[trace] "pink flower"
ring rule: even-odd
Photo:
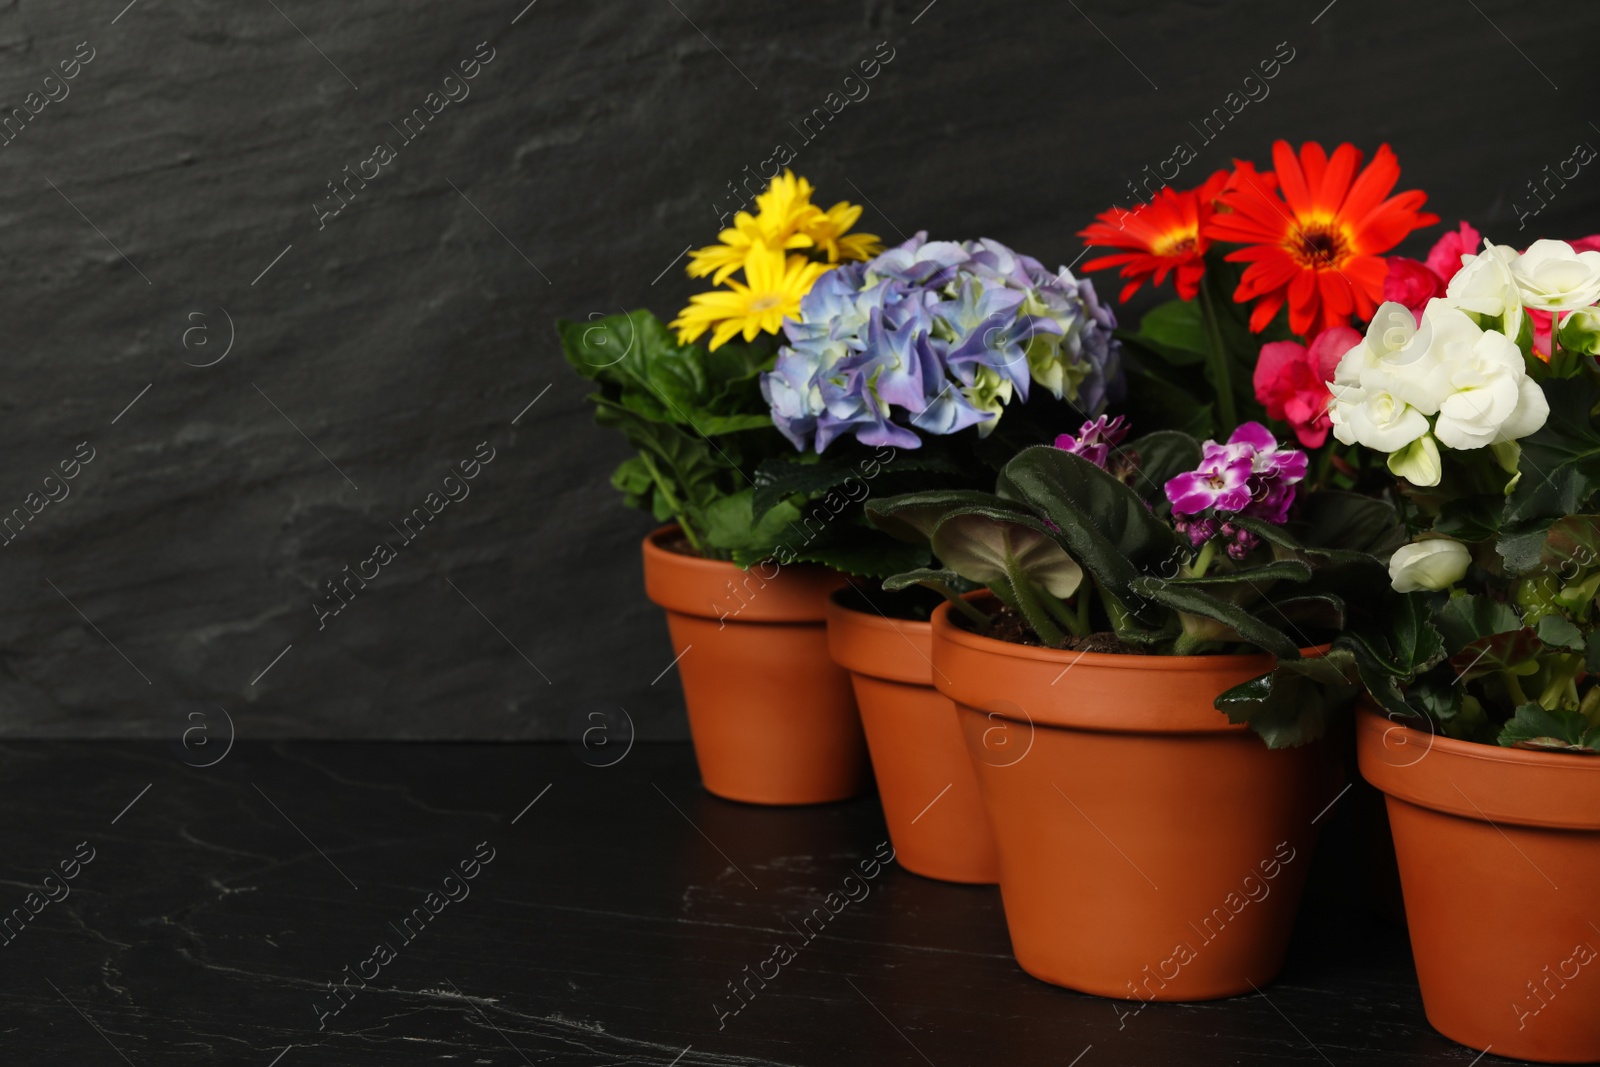
[[[1288,422],[1302,446],[1318,448],[1326,441],[1331,425],[1327,412],[1331,396],[1328,386],[1341,357],[1362,341],[1362,335],[1350,327],[1338,326],[1324,331],[1313,339],[1309,348],[1294,342],[1271,342],[1262,347],[1253,379],[1257,399],[1265,406],[1270,417]]]
[[[1576,252],[1592,251],[1600,250],[1600,234],[1596,234],[1574,240],[1568,242]]]
[[[1447,233],[1438,240],[1430,251],[1426,260],[1426,266],[1441,279],[1442,283],[1448,283],[1461,268],[1461,256],[1466,255],[1475,255],[1482,251],[1482,238],[1480,232],[1462,220],[1458,231]]]
[[[1412,312],[1420,325],[1422,311],[1430,299],[1444,296],[1446,291],[1446,280],[1427,264],[1401,257],[1388,257],[1388,269],[1383,288],[1383,300],[1399,302]]]
[[[1533,346],[1534,353],[1542,359],[1548,362],[1551,353],[1552,313],[1532,308],[1524,308],[1524,312],[1532,324]]]

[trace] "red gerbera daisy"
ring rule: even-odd
[[[1208,239],[1249,245],[1227,255],[1229,261],[1248,263],[1233,298],[1238,302],[1256,300],[1249,325],[1253,331],[1263,330],[1287,301],[1291,329],[1302,337],[1348,323],[1352,313],[1369,319],[1381,299],[1388,262],[1378,254],[1396,246],[1411,230],[1438,222],[1437,216],[1419,211],[1427,197],[1420,189],[1389,196],[1401,173],[1390,146],[1381,145],[1368,167],[1359,171],[1363,154],[1351,144],[1341,144],[1330,158],[1318,143],[1307,142],[1298,154],[1282,139],[1273,145],[1274,174],[1261,174],[1242,161],[1218,201],[1222,209],[1210,219],[1203,232]]]
[[[1201,228],[1215,211],[1214,201],[1229,178],[1229,171],[1216,171],[1199,189],[1177,192],[1166,186],[1156,192],[1151,201],[1130,211],[1114,208],[1097,216],[1097,221],[1080,233],[1088,245],[1120,248],[1128,251],[1093,259],[1083,266],[1087,272],[1121,265],[1120,276],[1130,280],[1118,298],[1125,303],[1148,278],[1155,287],[1163,284],[1168,274],[1175,271],[1175,287],[1180,299],[1194,299],[1204,269],[1203,256],[1208,245]]]

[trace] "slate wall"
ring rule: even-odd
[[[727,187],[785,143],[826,200],[870,202],[864,224],[891,239],[924,227],[943,237],[995,236],[1055,265],[1080,255],[1075,232],[1184,141],[1197,151],[1180,184],[1242,154],[1263,160],[1274,136],[1394,144],[1406,175],[1448,222],[1467,217],[1502,239],[1599,231],[1600,174],[1588,167],[1519,234],[1513,201],[1583,140],[1593,142],[1595,4],[1487,0],[1284,2],[865,0],[786,4],[707,0],[452,0],[8,2],[0,5],[0,104],[8,111],[53,94],[1,150],[0,511],[24,504],[62,462],[93,456],[0,553],[0,734],[171,736],[222,707],[246,736],[546,738],[569,734],[573,715],[612,704],[627,708],[643,738],[685,736],[674,676],[650,684],[672,657],[660,617],[642,596],[636,542],[651,523],[623,509],[604,479],[624,449],[593,423],[552,341],[551,320],[646,306],[670,316],[691,290],[677,256],[713,239]],[[493,461],[336,616],[320,620],[311,604],[361,559],[483,442]],[[1212,141],[1195,127],[1274,54],[1293,58]],[[864,60],[879,57],[877,76],[808,143],[796,128]],[[469,88],[408,141],[401,123],[466,60]],[[394,154],[345,204],[329,191],[382,143]]]

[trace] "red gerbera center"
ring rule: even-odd
[[[1348,323],[1352,313],[1369,319],[1381,299],[1388,262],[1381,256],[1416,228],[1438,222],[1437,216],[1420,211],[1427,197],[1418,189],[1388,196],[1400,177],[1399,165],[1390,147],[1384,144],[1363,170],[1361,153],[1350,144],[1340,145],[1330,158],[1316,142],[1307,142],[1297,154],[1286,141],[1276,141],[1273,150],[1274,172],[1262,173],[1242,160],[1218,199],[1221,208],[1202,229],[1203,238],[1246,245],[1225,258],[1247,264],[1234,297],[1238,302],[1255,301],[1250,323],[1252,330],[1262,331],[1287,303],[1291,330],[1304,336]]]

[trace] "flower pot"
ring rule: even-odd
[[[1518,750],[1453,740],[1393,722],[1369,708],[1357,716],[1359,766],[1363,776],[1385,794],[1397,854],[1413,953],[1428,1021],[1445,1036],[1471,1048],[1527,1060],[1564,1063],[1600,1061],[1600,797],[1600,757]]]
[[[732,564],[668,551],[659,543],[677,530],[669,525],[652,533],[643,543],[646,592],[652,601],[665,609],[702,781],[708,791],[730,800],[769,805],[799,805],[843,800],[863,792],[870,784],[869,762],[848,676],[829,656],[824,618],[829,594],[845,582],[844,576],[822,567],[768,563],[746,571]]]
[[[834,593],[827,609],[828,643],[835,662],[850,672],[890,836],[899,862],[908,870],[930,878],[963,883],[994,883],[998,876],[998,859],[953,703],[933,687],[932,625],[851,609],[856,597],[847,589]]]
[[[1317,833],[1314,820],[1336,791],[1321,744],[1274,751],[1212,706],[1215,695],[1270,668],[1266,655],[1163,657],[1071,652],[1018,645],[976,635],[955,625],[943,605],[932,618],[935,685],[955,702],[999,851],[1001,894],[1016,960],[1026,972],[1045,981],[1096,995],[1142,1001],[1204,1000],[1251,992],[1273,979],[1282,964]]]

